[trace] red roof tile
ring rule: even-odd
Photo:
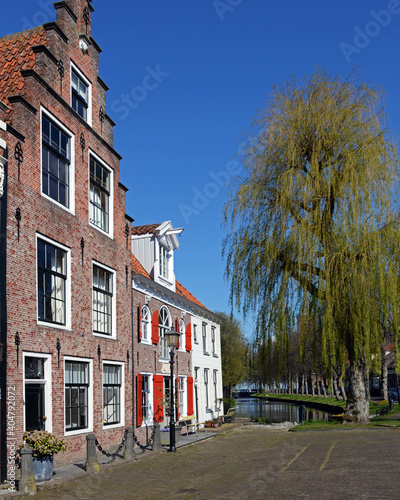
[[[197,299],[181,284],[176,280],[176,293],[179,295],[183,296],[183,297],[197,305],[201,306],[202,308],[207,309],[201,302]]]
[[[8,104],[7,96],[19,93],[23,90],[24,80],[21,74],[21,70],[31,69],[35,69],[35,55],[32,50],[33,46],[46,44],[46,33],[42,26],[24,32],[6,36],[0,39],[0,76],[0,100]]]
[[[144,268],[132,253],[131,255],[131,264],[132,272],[135,274],[139,274],[151,279],[150,276]]]
[[[159,223],[157,224],[147,225],[132,227],[131,234],[135,235],[139,235],[152,234],[156,228],[160,226],[161,224]]]

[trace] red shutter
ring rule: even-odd
[[[163,405],[162,407],[163,397],[163,375],[154,375],[153,383],[154,393],[154,422],[161,422],[164,420]]]
[[[194,414],[194,410],[193,391],[193,379],[192,377],[188,377],[187,380],[187,387],[188,403],[187,407],[188,409],[188,415],[192,415]]]
[[[155,311],[152,316],[152,343],[154,344],[158,344],[159,338],[159,315],[158,311]]]
[[[191,323],[189,323],[186,327],[186,351],[190,352],[192,349],[192,336],[191,327]]]
[[[142,403],[143,381],[143,376],[140,374],[138,374],[137,377],[136,393],[137,407],[137,426],[139,427],[141,426],[143,421],[142,408]]]
[[[140,343],[142,337],[141,324],[141,305],[139,302],[138,309],[138,315],[137,313],[138,321],[138,339]]]
[[[175,321],[175,331],[179,333],[179,321],[177,318]],[[178,339],[178,342],[176,348],[179,349],[180,345],[180,339]]]
[[[180,417],[180,411],[179,402],[180,404],[179,397],[179,377],[177,377],[176,380],[176,389],[175,400],[177,401],[176,408],[176,421],[178,421]]]

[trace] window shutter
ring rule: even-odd
[[[138,321],[138,338],[139,342],[140,342],[142,338],[141,323],[141,307],[142,307],[140,303],[139,302],[138,309],[138,315],[137,313]]]
[[[179,397],[179,377],[177,377],[176,380],[176,390],[175,399],[177,403],[176,404],[176,421],[178,421],[180,417]]]
[[[154,422],[161,422],[164,420],[163,405],[162,407],[163,397],[163,375],[154,375]]]
[[[179,321],[177,318],[175,321],[175,331],[179,333]],[[180,339],[179,337],[178,342],[176,348],[179,349],[180,345]]]
[[[191,327],[191,323],[188,323],[187,327],[186,325],[186,351],[190,352],[192,349],[192,336]]]
[[[154,312],[152,316],[152,343],[154,344],[158,344],[159,340],[159,314],[158,310]]]
[[[188,415],[192,415],[194,414],[194,410],[193,391],[193,377],[188,377],[187,380],[187,385],[188,405],[187,404],[188,411]]]
[[[142,403],[143,381],[143,376],[140,374],[138,374],[137,377],[136,395],[137,403],[137,426],[139,427],[141,426],[143,421],[142,408]]]

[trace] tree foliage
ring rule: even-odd
[[[223,312],[215,312],[221,319],[220,327],[221,343],[222,378],[224,387],[224,392],[226,397],[230,397],[232,387],[242,381],[246,377],[247,363],[247,350],[246,341],[239,321]]]
[[[225,217],[232,230],[225,243],[227,263],[226,273],[231,285],[231,301],[245,313],[257,309],[259,331],[281,343],[285,343],[299,316],[303,322],[311,321],[321,344],[323,361],[328,371],[339,364],[344,372],[346,360],[351,366],[353,395],[359,420],[368,419],[365,380],[370,365],[379,365],[382,331],[389,323],[393,331],[398,332],[399,314],[399,280],[397,194],[398,166],[396,144],[385,126],[384,101],[382,91],[357,80],[354,73],[346,80],[319,70],[301,82],[293,78],[274,88],[271,97],[254,122],[254,137],[243,153],[245,176],[232,191],[225,208]]]

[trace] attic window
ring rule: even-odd
[[[87,122],[88,98],[88,87],[80,76],[72,69],[71,79],[72,93],[72,108]]]
[[[167,248],[160,244],[159,249],[159,272],[160,276],[167,280],[169,279],[169,259],[170,255],[167,249]]]

